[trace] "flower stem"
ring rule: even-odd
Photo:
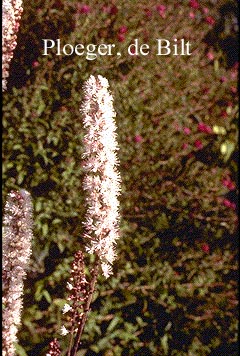
[[[74,345],[73,347],[68,354],[68,356],[76,356],[78,348],[86,321],[87,319],[87,315],[90,309],[90,306],[95,288],[95,285],[97,280],[100,262],[98,256],[96,256],[96,260],[95,261],[93,270],[93,274],[88,295],[88,298],[85,305],[84,310],[84,314],[80,322],[75,339]]]

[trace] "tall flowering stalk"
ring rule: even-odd
[[[6,90],[7,86],[7,79],[9,75],[9,68],[11,60],[13,56],[13,52],[17,44],[17,33],[19,28],[19,24],[21,16],[23,10],[22,5],[22,0],[3,0],[2,9],[2,91]]]
[[[88,312],[91,301],[95,283],[95,279],[92,279],[94,282],[90,283],[88,281],[85,274],[85,270],[84,255],[82,251],[78,251],[75,255],[72,267],[71,276],[69,281],[67,285],[69,292],[69,296],[68,298],[69,304],[65,304],[63,310],[63,314],[67,313],[70,320],[70,330],[67,330],[64,325],[61,330],[63,335],[70,333],[70,339],[67,356],[76,355],[78,347],[87,317]]]
[[[85,84],[84,89],[85,96],[82,108],[84,128],[86,133],[84,139],[83,167],[85,171],[85,175],[83,187],[86,192],[86,203],[87,207],[86,218],[84,224],[85,228],[85,232],[84,236],[88,239],[88,253],[94,253],[100,259],[100,263],[103,274],[107,279],[112,273],[112,264],[116,256],[114,246],[119,236],[119,205],[118,196],[120,193],[120,176],[117,167],[118,162],[116,154],[118,147],[116,139],[116,125],[114,119],[116,115],[113,106],[113,99],[108,90],[109,85],[107,79],[99,75],[98,77],[91,76]]]
[[[95,255],[95,262],[87,280],[85,273],[84,256],[82,252],[78,251],[75,255],[72,268],[71,276],[67,286],[69,290],[68,304],[65,304],[62,312],[67,314],[70,320],[70,327],[63,326],[61,330],[62,335],[70,334],[70,339],[67,356],[76,356],[81,337],[86,321],[100,268],[103,275],[107,278],[112,274],[112,266],[113,262],[116,257],[115,247],[116,241],[119,237],[119,205],[118,196],[120,193],[120,176],[117,168],[118,162],[116,154],[118,147],[116,139],[116,125],[114,119],[116,115],[113,106],[113,99],[108,90],[109,85],[107,79],[99,75],[96,77],[92,76],[84,83],[84,100],[81,108],[85,133],[84,140],[83,166],[85,173],[83,187],[86,193],[86,214],[84,223],[84,236],[87,240],[87,252]]]
[[[2,322],[3,326],[2,339],[3,356],[15,356],[15,351],[14,344],[17,340],[16,336],[21,320],[22,299],[23,287],[23,280],[26,275],[26,270],[31,253],[32,227],[32,204],[30,194],[24,190],[13,191],[8,194],[7,201],[5,207],[3,222],[3,273],[2,277],[3,287],[3,307]]]

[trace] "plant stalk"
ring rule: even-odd
[[[78,327],[77,333],[76,335],[74,344],[72,348],[68,354],[68,356],[76,356],[78,348],[78,346],[80,342],[84,327],[87,319],[87,315],[90,309],[90,306],[95,288],[95,286],[97,279],[99,267],[99,259],[97,256],[96,258],[93,271],[93,276],[91,281],[90,288],[87,301],[86,302],[84,309],[84,313],[80,323]]]

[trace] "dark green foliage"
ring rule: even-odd
[[[91,312],[84,331],[81,355],[91,356],[216,355],[236,355],[237,311],[236,283],[237,279],[236,233],[237,227],[236,202],[237,130],[236,126],[237,104],[236,84],[237,70],[236,62],[229,65],[223,47],[203,42],[215,27],[206,21],[207,16],[212,16],[219,25],[223,16],[221,10],[228,2],[201,1],[199,9],[192,9],[188,1],[166,1],[165,17],[160,16],[155,1],[121,1],[108,5],[96,0],[88,2],[90,13],[84,13],[78,1],[52,1],[38,0],[34,2],[25,1],[17,48],[12,61],[7,93],[3,97],[3,187],[4,200],[9,191],[20,187],[28,190],[33,196],[35,226],[32,264],[26,281],[23,323],[19,335],[19,355],[25,355],[22,346],[28,356],[45,355],[49,341],[55,336],[60,339],[58,331],[62,324],[62,309],[66,296],[66,283],[74,252],[84,246],[81,224],[84,218],[81,159],[83,138],[81,116],[79,109],[83,95],[82,84],[92,74],[101,74],[109,80],[117,114],[120,168],[122,178],[121,213],[121,238],[117,246],[118,258],[114,265],[114,276],[107,281],[100,277]],[[53,52],[48,56],[43,56],[43,38],[60,39],[63,44],[115,43],[122,56],[104,56],[92,61],[76,56],[58,56]],[[125,50],[136,38],[154,48],[156,38],[184,38],[191,42],[193,54],[189,56],[156,56],[153,50],[148,56],[129,56]],[[205,132],[199,131],[199,122],[208,125],[213,131]],[[120,38],[121,26],[127,26],[127,32]],[[227,179],[233,183],[230,188],[223,182]],[[64,337],[61,341],[62,349],[67,348]],[[190,11],[196,15],[194,19],[189,16]],[[204,8],[210,9],[206,16]],[[222,33],[227,34],[223,26]]]

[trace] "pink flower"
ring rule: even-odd
[[[237,92],[237,88],[233,86],[231,88],[231,92],[234,94],[238,93]]]
[[[114,4],[110,9],[110,14],[112,15],[116,15],[118,11],[118,9]]]
[[[198,131],[210,134],[212,133],[212,128],[209,126],[203,123],[199,123],[198,126]]]
[[[132,55],[136,55],[136,49],[135,48],[131,48],[130,53]]]
[[[119,34],[125,34],[127,31],[128,30],[126,26],[121,26],[118,31]]]
[[[213,52],[209,51],[207,54],[207,58],[211,61],[214,60],[214,56]]]
[[[141,143],[143,139],[141,135],[137,135],[134,137],[134,141],[138,143]]]
[[[188,147],[188,143],[183,143],[182,145],[182,149],[186,149]]]
[[[211,127],[207,125],[205,125],[205,132],[209,134],[211,134],[213,132]]]
[[[160,5],[156,6],[156,9],[161,17],[164,18],[165,18],[166,13],[165,15],[166,8],[167,7],[163,5]]]
[[[220,79],[220,80],[222,83],[227,81],[227,78],[224,76],[223,75]]]
[[[119,33],[118,35],[117,33],[117,37],[119,42],[122,42],[126,39],[125,38],[124,34]]]
[[[210,249],[209,245],[207,243],[203,243],[205,244],[202,244],[201,248],[203,252],[208,253],[209,253]]]
[[[187,135],[189,135],[191,133],[191,129],[190,129],[186,127],[184,127],[183,132]]]
[[[208,24],[213,25],[215,24],[215,19],[213,17],[209,16],[208,15],[205,19],[205,20]]]
[[[198,1],[194,0],[190,0],[189,2],[189,6],[195,9],[198,9],[199,8],[199,4]]]
[[[234,181],[233,183],[229,177],[228,177],[224,179],[223,178],[222,184],[230,190],[235,190],[236,186],[235,187]]]
[[[197,139],[194,143],[195,147],[199,149],[202,149],[203,147],[202,141]]]
[[[193,13],[192,10],[189,14],[189,18],[194,19],[195,17],[194,11]]]
[[[35,61],[32,63],[32,67],[36,68],[37,67],[40,65],[38,61]]]
[[[89,6],[85,4],[81,6],[79,6],[78,12],[81,13],[88,14],[90,11],[90,6]]]
[[[223,205],[228,208],[230,208],[234,210],[236,209],[236,204],[231,202],[230,200],[226,199],[223,200]]]
[[[209,9],[206,7],[203,8],[203,13],[206,14],[210,13],[209,12]]]
[[[228,179],[224,179],[222,182],[222,184],[226,187],[228,187],[229,180]]]
[[[231,190],[235,190],[235,188],[236,188],[234,183],[231,181],[229,181],[228,185],[228,189]]]

